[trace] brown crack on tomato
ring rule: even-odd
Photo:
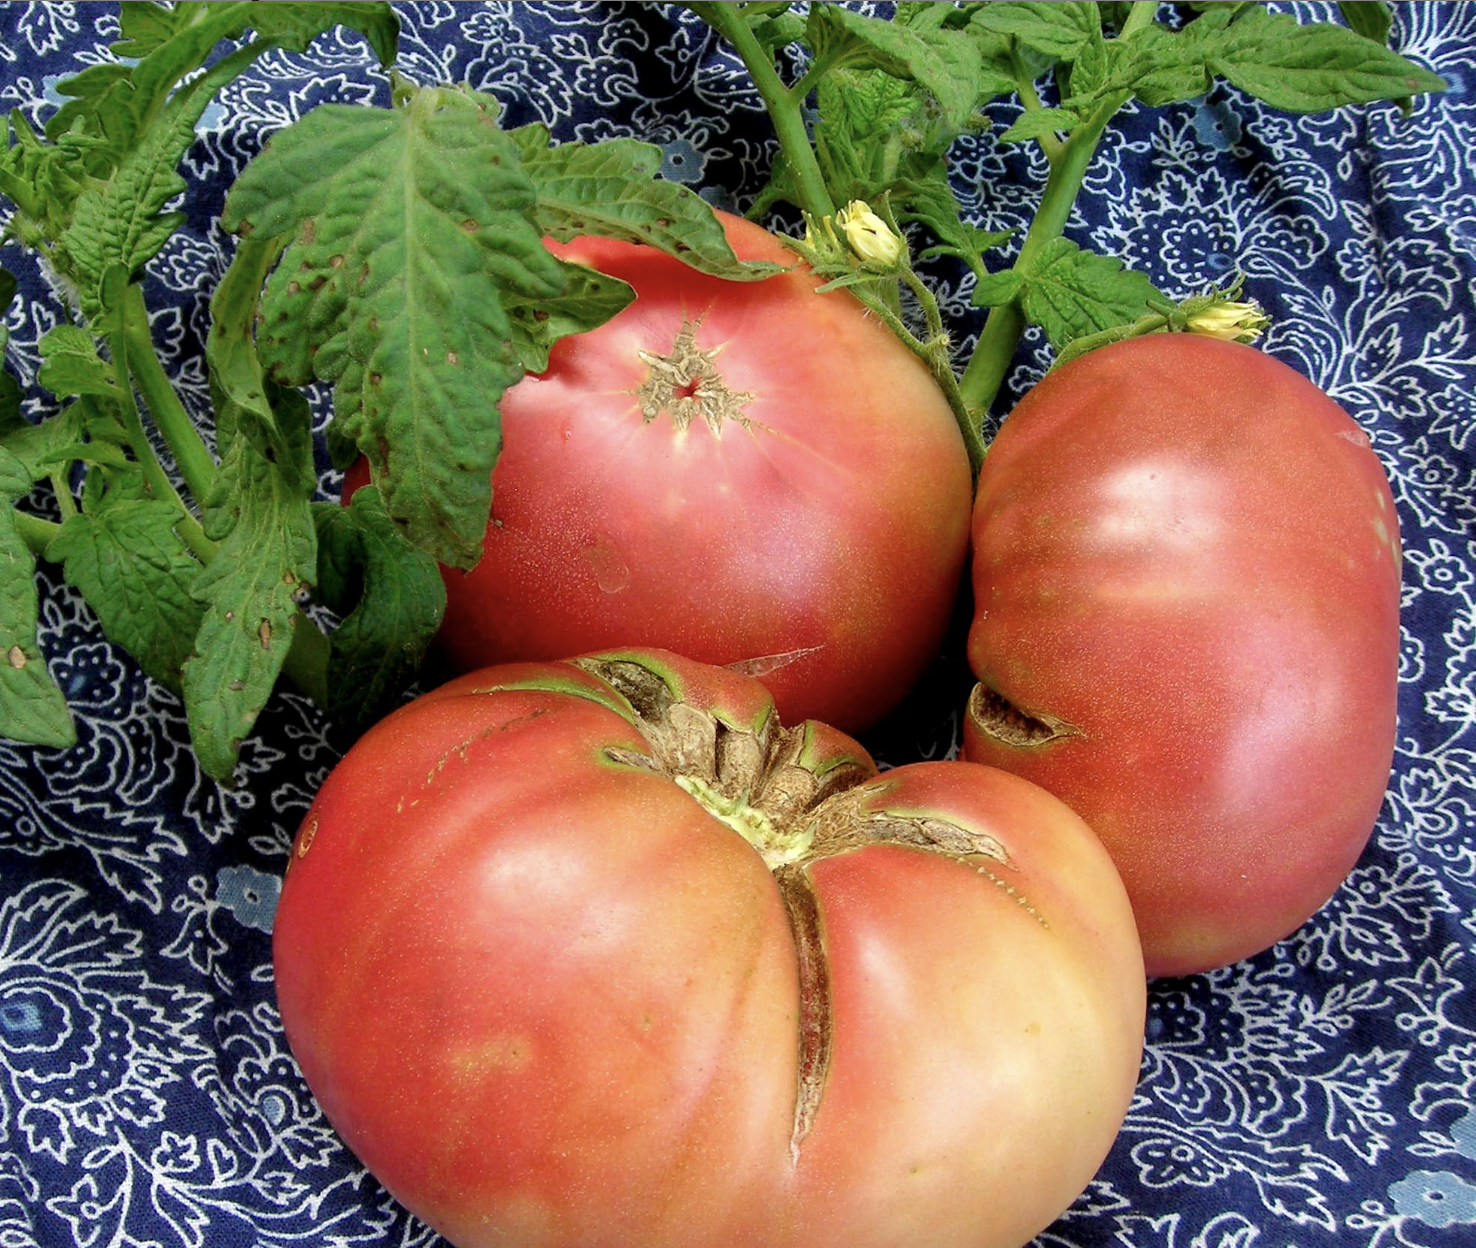
[[[811,725],[786,730],[772,714],[750,729],[734,727],[708,710],[682,702],[662,676],[638,662],[595,657],[574,662],[618,691],[632,708],[647,750],[611,746],[604,752],[610,761],[669,776],[716,818],[748,839],[774,875],[794,945],[798,978],[797,1077],[791,1147],[794,1162],[821,1112],[835,1043],[830,969],[826,946],[824,908],[809,870],[814,863],[874,846],[896,846],[949,858],[999,888],[1036,922],[1048,928],[1048,922],[1010,878],[1018,872],[1004,843],[986,832],[923,813],[887,809],[889,785],[865,756],[815,750]]]
[[[650,424],[665,412],[680,431],[686,431],[695,420],[701,420],[716,434],[720,434],[725,423],[732,422],[746,428],[761,427],[744,414],[746,407],[757,397],[751,392],[734,390],[727,384],[716,361],[722,350],[721,344],[704,352],[695,342],[702,322],[700,317],[684,322],[669,352],[664,355],[642,350],[637,353],[647,368],[647,378],[630,392],[639,402],[644,423]]]
[[[1027,713],[981,681],[976,685],[969,698],[967,713],[981,731],[1001,744],[1014,748],[1038,748],[1066,738],[1082,735],[1079,728],[1065,720],[1043,712]]]

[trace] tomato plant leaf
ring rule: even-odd
[[[895,22],[873,17],[835,5],[811,5],[805,38],[818,61],[832,68],[862,66],[881,70],[894,77],[916,83],[934,97],[946,125],[957,133],[975,126],[975,110],[985,100],[1014,90],[1014,80],[980,56],[978,45],[966,30],[932,27],[931,22]]]
[[[269,383],[256,349],[255,324],[263,283],[281,251],[278,240],[244,238],[211,300],[211,324],[207,336],[206,357],[215,410],[218,440],[226,444],[238,433],[252,440],[258,453],[275,465],[290,485],[310,493],[316,477],[311,460],[303,464],[280,426],[269,398]]]
[[[1059,108],[1028,109],[998,137],[1001,143],[1028,141],[1059,132],[1068,132],[1081,122],[1080,116],[1071,110]]]
[[[1392,26],[1392,12],[1388,0],[1339,0],[1338,7],[1340,13],[1353,31],[1381,45],[1387,45]]]
[[[265,362],[279,380],[300,385],[311,375],[335,383],[335,426],[367,456],[389,512],[416,544],[447,563],[469,567],[477,558],[490,506],[490,474],[501,442],[497,399],[522,373],[504,301],[553,298],[561,293],[565,273],[545,248],[533,215],[537,195],[510,137],[495,124],[495,102],[474,92],[448,88],[416,91],[390,111],[327,104],[278,134],[236,181],[226,203],[225,228],[264,238],[296,232],[267,287],[259,345]]]
[[[1290,15],[1271,12],[1257,5],[1243,10],[1205,49],[1206,63],[1212,71],[1240,89],[1277,108],[1291,112],[1319,112],[1354,103],[1404,99],[1416,93],[1444,90],[1445,80],[1386,47],[1344,27],[1329,23],[1300,24]],[[1192,32],[1204,19],[1188,26]]]
[[[343,618],[332,634],[328,673],[329,711],[335,721],[359,730],[375,720],[411,681],[445,611],[446,593],[438,564],[409,544],[387,515],[375,486],[357,490],[348,508],[333,504],[316,504],[313,509],[318,533],[319,597]]]
[[[558,261],[565,274],[564,291],[556,297],[537,300],[508,299],[507,310],[514,347],[523,369],[532,373],[540,373],[548,369],[550,348],[559,338],[592,330],[615,316],[633,300],[634,292],[628,283],[580,265]]]
[[[364,33],[383,66],[394,61],[399,24],[389,4],[331,0],[311,4],[298,0],[269,4],[232,0],[226,3],[176,5],[170,10],[154,4],[125,4],[120,16],[123,38],[110,49],[119,58],[139,58],[135,64],[112,62],[92,66],[58,84],[57,92],[68,99],[46,124],[46,135],[55,142],[70,134],[88,135],[86,166],[92,175],[103,179],[152,129],[167,97],[180,83],[204,66],[221,40],[238,40],[251,29],[259,38],[239,50],[223,77],[233,77],[246,61],[275,46],[302,52],[315,37],[342,24]]]
[[[730,280],[758,280],[780,271],[781,266],[763,262],[744,262],[736,258],[710,205],[689,188],[657,177],[663,157],[659,147],[630,139],[613,139],[594,144],[573,142],[550,145],[549,131],[539,124],[510,132],[518,144],[523,168],[536,188],[538,224],[545,233],[563,242],[582,234],[594,234],[658,247],[703,273]]]
[[[70,515],[46,549],[46,558],[62,562],[66,581],[82,594],[110,640],[127,650],[148,676],[177,692],[181,686],[181,669],[188,658],[204,611],[190,591],[202,568],[183,546],[175,528],[182,517],[177,507],[162,500],[119,498],[93,512]]]
[[[1018,297],[1024,284],[1024,277],[1018,270],[1008,269],[980,276],[976,282],[972,296],[974,307],[993,307],[1009,303]]]
[[[1147,277],[1136,271],[1124,268],[1119,260],[1083,250],[1065,238],[1057,238],[1045,246],[1024,273],[1018,297],[1027,320],[1043,328],[1053,348],[1059,349],[1076,338],[1135,319],[1146,311],[1150,300],[1162,298]]]
[[[63,747],[76,743],[76,730],[61,691],[51,676],[36,640],[40,598],[35,582],[35,557],[18,529],[14,501],[29,491],[32,477],[25,465],[9,452],[0,447],[0,736],[34,744]]]
[[[1037,0],[1000,0],[976,7],[971,20],[980,28],[997,33],[1012,35],[1025,45],[1055,60],[1074,61],[1089,44],[1101,41],[1101,18],[1096,0],[1060,0],[1056,3]]]
[[[190,657],[183,665],[183,693],[195,753],[208,774],[224,780],[233,771],[240,746],[270,694],[286,658],[297,621],[299,596],[308,590],[316,572],[316,534],[306,490],[298,483],[311,479],[311,427],[307,401],[294,391],[276,394],[280,424],[300,462],[291,469],[280,468],[258,450],[254,439],[239,433],[228,447],[207,505],[206,530],[221,546],[210,563],[195,579],[190,593],[205,608]]]
[[[37,375],[38,382],[60,398],[88,394],[116,399],[120,393],[113,364],[100,358],[95,340],[87,331],[77,326],[60,325],[48,332],[40,342],[41,365]]]

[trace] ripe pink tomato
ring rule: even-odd
[[[1253,348],[1187,334],[1162,334],[1096,350],[1047,376],[1008,416],[985,461],[973,516],[975,613],[968,649],[978,685],[966,716],[965,755],[1027,777],[1064,799],[1092,826],[1116,861],[1136,910],[1148,969],[1154,975],[1190,973],[1247,957],[1294,931],[1332,895],[1365,846],[1381,805],[1393,752],[1399,631],[1400,544],[1391,489],[1368,438],[1341,408],[1294,370]]]
[[[275,922],[274,955],[280,1014],[293,1051],[330,1122],[395,1196],[460,1248],[901,1248],[1018,1248],[1073,1202],[1104,1158],[1122,1121],[1139,1072],[1146,985],[1131,909],[1109,858],[1082,821],[1044,790],[998,770],[961,762],[916,763],[879,774],[860,744],[815,722],[784,730],[758,681],[661,652],[629,649],[561,663],[512,664],[467,675],[406,705],[369,731],[330,774],[299,831]]]
[[[859,732],[898,704],[936,653],[963,580],[972,487],[966,454],[951,411],[923,366],[847,293],[816,294],[817,280],[803,269],[755,283],[708,278],[654,248],[593,237],[551,247],[560,257],[626,280],[637,290],[637,300],[606,325],[555,344],[548,369],[515,385],[500,401],[505,442],[493,476],[492,517],[481,562],[469,573],[447,571],[448,606],[439,646],[456,671],[509,660],[554,659],[616,645],[655,645],[763,677],[788,721],[814,717]],[[739,257],[795,265],[797,259],[759,226],[723,214],[725,229]]]

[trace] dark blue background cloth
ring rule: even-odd
[[[1141,1085],[1117,1145],[1090,1190],[1038,1241],[1053,1248],[1449,1248],[1476,1243],[1476,496],[1476,4],[1395,4],[1397,46],[1451,83],[1405,116],[1388,104],[1292,118],[1220,86],[1206,100],[1126,113],[1104,141],[1068,231],[1076,240],[1139,265],[1178,298],[1242,272],[1276,323],[1264,347],[1326,388],[1370,434],[1392,478],[1406,548],[1400,711],[1396,765],[1374,840],[1344,888],[1300,932],[1261,956],[1212,974],[1153,984]],[[290,691],[276,695],[244,750],[237,786],[223,789],[196,770],[180,705],[111,645],[52,568],[41,571],[41,643],[79,718],[80,744],[66,752],[0,743],[0,1248],[267,1248],[438,1243],[359,1168],[317,1111],[284,1044],[272,992],[269,931],[290,837],[342,746],[314,707]],[[699,22],[669,6],[601,3],[447,4],[401,3],[400,69],[414,82],[463,81],[500,99],[508,126],[543,120],[560,140],[633,135],[663,147],[666,174],[731,207],[752,201],[773,151],[768,122],[735,58]],[[201,354],[210,294],[233,247],[217,220],[225,188],[271,133],[322,101],[388,103],[389,83],[360,37],[322,37],[307,54],[271,54],[208,109],[186,162],[188,223],[147,270],[156,341],[195,410],[208,408]],[[40,124],[58,104],[57,81],[106,56],[117,27],[112,4],[12,3],[0,7],[0,102]],[[991,229],[1027,224],[1044,171],[1029,146],[1002,149],[987,138],[960,144],[954,172],[963,201]],[[885,762],[949,750],[968,682],[953,656],[905,715],[874,738]],[[38,340],[60,314],[32,257],[9,245],[2,260],[23,282],[6,357],[37,417],[51,400],[34,385]],[[1049,355],[1028,338],[999,410],[1041,373]],[[979,327],[961,281],[944,294],[961,337]],[[1332,4],[1291,5],[1304,19],[1334,17]]]

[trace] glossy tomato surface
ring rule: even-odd
[[[1004,772],[961,762],[919,763],[879,774],[856,741],[814,722],[782,729],[766,691],[753,679],[652,651],[626,651],[562,663],[513,664],[468,675],[401,708],[362,738],[329,777],[301,826],[277,914],[273,950],[282,1023],[309,1084],[341,1136],[398,1198],[457,1245],[514,1248],[1017,1248],[1071,1204],[1104,1159],[1127,1109],[1140,1056],[1146,985],[1130,907],[1108,856],[1080,819],[1043,790]]]
[[[1048,375],[1007,417],[986,459],[973,516],[975,616],[968,646],[979,682],[965,724],[965,755],[1029,777],[1069,803],[1092,827],[1115,858],[1135,906],[1149,972],[1161,975],[1199,971],[1251,955],[1292,932],[1325,903],[1361,855],[1380,808],[1394,748],[1401,545],[1388,481],[1366,435],[1342,409],[1297,372],[1254,348],[1187,334],[1163,333],[1096,350]]]
[[[895,707],[935,655],[961,584],[967,549],[971,483],[965,450],[950,410],[922,365],[847,293],[816,294],[816,279],[801,269],[755,283],[708,278],[656,249],[597,237],[551,246],[560,257],[626,280],[636,290],[636,301],[603,327],[556,343],[546,372],[526,378],[501,399],[504,445],[493,476],[492,517],[481,562],[469,573],[447,571],[448,606],[440,646],[457,671],[509,660],[558,658],[616,645],[657,645],[709,663],[738,664],[767,681],[786,719],[818,718],[856,732]],[[797,258],[760,227],[724,214],[725,229],[739,257],[794,266]]]

